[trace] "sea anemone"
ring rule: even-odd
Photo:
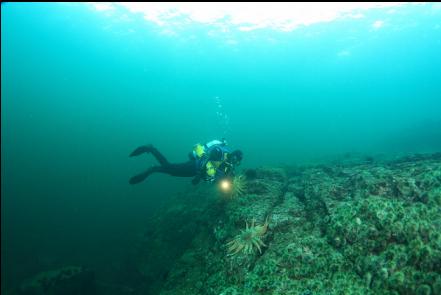
[[[254,251],[254,247],[258,249],[259,253],[261,253],[261,246],[266,246],[261,239],[263,235],[267,232],[268,226],[268,217],[263,225],[255,225],[255,220],[253,220],[250,227],[246,221],[246,229],[241,231],[241,233],[237,235],[234,239],[226,244],[228,247],[228,252],[229,252],[228,256],[233,256],[237,254],[242,251],[246,254],[252,254]]]
[[[240,196],[246,193],[247,184],[244,175],[238,175],[240,176],[235,176],[233,179],[232,193],[232,197]]]

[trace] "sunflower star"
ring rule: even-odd
[[[253,219],[250,227],[246,221],[246,229],[241,231],[241,233],[236,236],[233,240],[227,243],[228,249],[229,254],[226,256],[233,256],[237,254],[242,251],[246,254],[252,254],[254,250],[253,246],[255,246],[261,254],[261,246],[266,246],[261,239],[263,235],[267,232],[268,226],[268,217],[263,225],[255,225],[255,220]]]

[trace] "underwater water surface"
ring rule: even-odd
[[[288,167],[341,159],[363,158],[374,166],[351,168],[333,176],[317,183],[333,182],[353,190],[352,195],[370,200],[371,194],[397,191],[387,185],[369,190],[366,196],[354,188],[365,189],[359,182],[344,182],[340,177],[366,172],[376,179],[413,179],[423,199],[404,198],[418,193],[409,189],[398,195],[409,202],[422,202],[436,221],[439,216],[437,198],[439,191],[439,174],[428,172],[426,187],[426,174],[407,174],[408,166],[373,165],[376,159],[396,159],[410,154],[433,155],[441,151],[441,7],[438,3],[382,5],[334,10],[340,6],[310,7],[311,20],[291,6],[279,9],[285,14],[277,17],[275,10],[256,4],[239,8],[238,13],[208,5],[209,9],[200,12],[197,5],[156,8],[118,4],[68,3],[7,3],[1,5],[1,153],[2,291],[12,290],[39,273],[74,265],[93,270],[99,294],[159,294],[162,285],[149,289],[145,282],[165,280],[164,295],[186,291],[169,269],[158,269],[156,276],[148,273],[157,262],[137,256],[136,244],[151,248],[153,256],[164,258],[164,265],[172,265],[188,248],[170,250],[139,241],[150,235],[160,244],[164,235],[172,240],[179,224],[202,222],[208,226],[181,228],[188,236],[177,242],[190,249],[194,230],[206,234],[206,243],[223,244],[246,224],[235,219],[228,233],[215,238],[211,233],[218,224],[194,208],[193,201],[227,224],[224,214],[235,210],[210,206],[209,192],[196,192],[189,179],[155,173],[140,185],[129,186],[128,178],[156,163],[153,157],[128,158],[130,152],[140,145],[152,143],[172,162],[185,161],[194,144],[224,137],[232,147],[241,149],[245,155],[240,169]],[[279,175],[276,182],[317,181],[310,170],[289,170]],[[430,288],[434,295],[438,259],[418,271],[431,270],[434,281],[421,282],[413,289],[398,289],[402,293]],[[419,171],[439,171],[439,158],[408,158]],[[314,237],[324,239],[317,249],[334,253],[332,247],[356,261],[346,250],[316,233]],[[352,274],[369,282],[367,291],[390,288],[371,283],[382,274],[372,270],[368,279],[362,274]],[[253,286],[237,292],[271,294],[275,289]],[[337,208],[332,224],[346,222],[343,205]],[[185,204],[174,213],[158,214],[159,208],[177,206],[180,199]],[[290,192],[298,197],[299,189],[284,189],[273,183],[278,196]],[[257,171],[257,179],[273,179],[273,173]],[[422,211],[408,211],[412,206],[402,205],[404,211],[424,219]],[[364,203],[358,200],[350,206],[361,212]],[[241,202],[241,208],[251,208],[251,200]],[[384,207],[383,200],[374,200],[372,206]],[[263,277],[270,274],[257,269],[253,274]],[[337,235],[333,226],[322,235]],[[227,287],[211,292],[230,294]],[[435,231],[440,230],[438,222],[428,226]],[[308,200],[308,188],[303,188],[304,200]],[[256,8],[258,20],[249,18]],[[307,247],[304,240],[291,242]],[[274,261],[264,260],[266,269]],[[289,20],[290,12],[299,19]],[[328,13],[313,14],[315,9]],[[292,280],[301,274],[290,274]]]

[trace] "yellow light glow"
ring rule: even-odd
[[[231,188],[231,182],[227,180],[223,180],[220,185],[222,190],[225,191],[229,191]]]

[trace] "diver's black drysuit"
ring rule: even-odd
[[[195,177],[192,182],[195,184],[199,183],[200,177],[198,177],[199,172],[197,166],[196,160],[189,155],[190,159],[189,161],[182,163],[173,164],[168,162],[168,161],[156,148],[151,145],[146,146],[142,146],[136,149],[129,157],[137,156],[143,153],[150,153],[157,159],[161,166],[152,166],[147,170],[135,176],[130,179],[130,184],[136,184],[141,182],[147,178],[150,174],[155,172],[164,173],[174,176],[183,177]]]

